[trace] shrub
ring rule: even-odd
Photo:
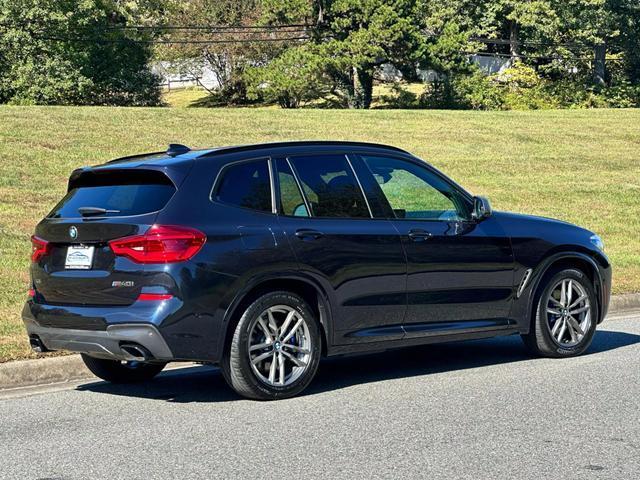
[[[249,84],[248,94],[250,98],[256,98],[263,97],[266,102],[277,103],[283,108],[297,108],[309,102],[325,96],[329,90],[329,81],[324,75],[323,57],[317,54],[312,45],[307,45],[299,47],[292,48],[285,51],[278,57],[265,66],[251,68],[247,73]]]
[[[511,110],[546,109],[553,108],[557,108],[558,104],[553,97],[549,95],[547,81],[539,76],[535,69],[517,60],[512,67],[506,69],[499,73],[492,76],[496,83],[505,89],[503,109]]]
[[[477,70],[470,75],[458,78],[454,83],[457,95],[461,100],[460,104],[468,108],[479,110],[497,110],[505,108],[505,93],[504,89],[497,85],[494,79],[480,71]]]
[[[504,90],[497,85],[492,78],[477,69],[468,75],[450,75],[428,84],[420,100],[421,104],[427,108],[492,110],[504,108]]]

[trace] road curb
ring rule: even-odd
[[[0,390],[73,381],[92,377],[92,375],[87,369],[79,355],[67,355],[58,357],[46,358],[27,360],[18,360],[0,364]]]
[[[623,312],[627,310],[631,310],[640,309],[640,293],[632,293],[630,294],[625,294],[612,296],[609,308],[609,313],[618,313]]]
[[[22,360],[0,363],[0,390],[5,390],[40,385],[68,382],[76,380],[95,378],[86,368],[80,356],[74,355],[28,360]],[[612,296],[608,314],[618,314],[630,310],[640,309],[640,293]]]

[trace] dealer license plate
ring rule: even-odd
[[[95,246],[75,245],[68,246],[65,263],[65,269],[91,269]]]

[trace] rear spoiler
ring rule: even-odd
[[[122,168],[96,169],[89,167],[84,167],[73,171],[69,179],[68,184],[67,191],[80,187],[111,185],[153,184],[164,184],[173,186],[177,188],[174,182],[162,168]]]

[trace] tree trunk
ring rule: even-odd
[[[519,31],[519,27],[515,20],[511,20],[510,23],[509,41],[510,53],[512,61],[520,58],[519,42],[518,37]]]
[[[353,67],[353,87],[354,91],[353,102],[353,108],[362,109],[367,109],[370,107],[372,99],[373,79],[373,69],[370,67],[361,68]]]
[[[593,80],[595,85],[601,86],[605,86],[606,82],[606,64],[605,60],[606,54],[606,43],[602,43],[595,46],[594,51],[594,59]]]

